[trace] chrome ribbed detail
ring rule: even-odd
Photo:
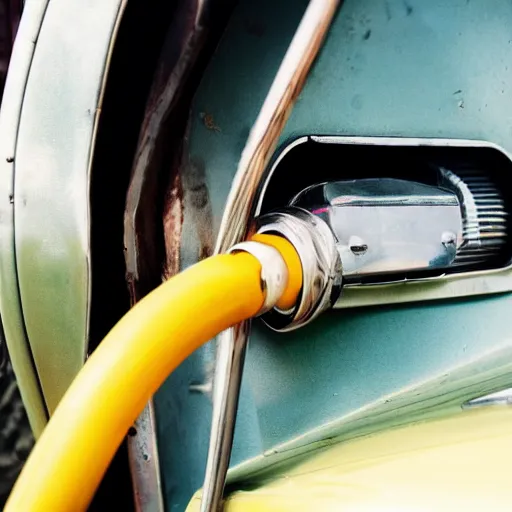
[[[487,175],[478,170],[470,169],[464,169],[453,172],[446,169],[441,169],[441,174],[446,184],[447,181],[457,192],[463,212],[463,241],[458,250],[454,265],[461,266],[473,266],[488,262],[501,256],[507,242],[507,229],[508,216],[503,198],[499,190]]]

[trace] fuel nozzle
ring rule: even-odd
[[[264,215],[258,219],[258,232],[278,234],[288,239],[294,246],[301,259],[303,270],[303,289],[295,307],[286,311],[275,308],[262,317],[271,328],[282,331],[291,330],[307,323],[321,312],[335,304],[343,286],[378,284],[400,280],[438,276],[456,272],[479,269],[499,258],[507,239],[507,213],[498,190],[487,178],[469,173],[458,174],[443,168],[438,168],[436,185],[392,178],[372,178],[321,183],[308,187],[295,196],[289,206],[277,212]]]
[[[310,212],[301,208],[291,206],[278,211],[257,218],[257,233],[279,235],[289,241],[294,247],[300,259],[302,270],[302,287],[294,306],[286,310],[275,307],[261,317],[268,326],[277,331],[289,331],[305,325],[315,318],[323,311],[330,308],[337,300],[341,292],[342,282],[342,263],[336,244],[336,239],[332,230],[324,220]]]
[[[308,188],[295,197],[292,204],[306,209],[323,219],[329,226],[336,239],[336,244],[342,260],[344,277],[349,281],[362,280],[366,282],[385,280],[387,276],[449,267],[455,261],[457,252],[463,244],[463,216],[458,197],[455,192],[420,183],[397,179],[385,178],[381,179],[366,179],[325,183]]]

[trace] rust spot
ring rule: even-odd
[[[221,131],[220,127],[216,125],[214,119],[212,115],[206,112],[202,112],[200,115],[203,121],[204,126],[209,130],[212,131],[217,132],[221,132]]]
[[[136,278],[133,272],[127,272],[125,277],[127,284],[129,294],[130,298],[130,304],[132,308],[136,303],[137,301],[137,295]]]
[[[187,207],[190,206],[190,214],[195,226],[199,242],[199,251],[198,258],[200,260],[212,255],[214,247],[213,222],[213,214],[208,189],[206,183],[205,169],[204,162],[198,158],[194,158],[186,168],[185,179],[185,190],[187,202]]]
[[[163,279],[167,279],[180,271],[180,264],[181,240],[185,213],[195,229],[199,243],[198,260],[204,259],[212,254],[214,246],[213,223],[213,215],[205,176],[204,163],[201,159],[190,159],[188,152],[188,136],[186,135],[179,156],[172,167],[173,173],[165,196],[163,214],[163,225],[165,249],[165,263],[163,267]],[[185,133],[190,133],[188,127]]]
[[[163,278],[167,279],[178,273],[180,269],[180,257],[181,237],[184,217],[183,194],[183,190],[180,171],[178,170],[174,175],[166,194],[164,202],[163,219],[164,240],[165,248],[165,262],[163,270]]]

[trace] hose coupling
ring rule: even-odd
[[[298,297],[297,302],[291,309],[284,311],[274,306],[262,316],[263,321],[273,330],[284,332],[296,329],[310,322],[325,310],[331,307],[337,300],[341,292],[342,284],[342,266],[340,256],[336,246],[335,236],[327,224],[322,219],[306,210],[296,207],[288,207],[278,211],[263,215],[256,219],[256,230],[258,234],[269,234],[280,235],[289,241],[294,247],[300,259],[302,267],[302,289]]]
[[[272,309],[284,292],[288,281],[288,269],[284,260],[279,251],[272,246],[254,241],[246,241],[235,245],[227,252],[230,254],[241,252],[246,252],[254,256],[261,263],[261,282],[262,288],[265,294],[265,301],[258,315],[265,313]]]

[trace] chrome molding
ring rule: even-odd
[[[152,399],[146,405],[143,411],[136,420],[133,427],[128,433],[128,448],[130,471],[134,489],[135,511],[140,512],[161,512],[165,510],[163,499],[155,424],[155,413]]]
[[[491,294],[512,291],[512,263],[504,268],[447,274],[434,277],[414,278],[381,284],[359,284],[345,283],[343,291],[343,299],[338,300],[333,308],[347,308],[367,306],[379,304],[389,304],[486,294]],[[256,214],[260,213],[265,193],[280,162],[294,148],[309,141],[324,144],[366,145],[370,146],[480,148],[495,149],[512,162],[512,154],[499,145],[485,140],[453,139],[442,138],[392,137],[336,136],[305,135],[291,141],[282,147],[266,175],[258,196]]]
[[[65,0],[52,0],[48,5],[39,35],[26,86],[20,120],[15,158],[14,212],[16,261],[23,316],[29,343],[46,404],[50,415],[84,363],[88,344],[91,283],[90,240],[90,175],[97,129],[111,54],[126,0],[80,2]]]
[[[26,3],[14,45],[0,111],[0,309],[7,345],[14,370],[33,433],[37,437],[42,433],[47,421],[47,412],[34,364],[24,321],[19,287],[14,234],[14,187],[15,157],[18,140],[18,132],[25,92],[36,46],[34,43],[38,38],[49,0],[33,0]]]
[[[463,408],[467,409],[487,406],[504,405],[512,406],[512,387],[504,390],[489,394],[470,400],[463,404]]]
[[[310,67],[318,52],[339,4],[339,0],[311,0],[276,75],[244,148],[226,205],[219,232],[215,252],[220,254],[245,238],[256,206],[257,192],[265,170],[274,151],[280,135],[297,97],[301,90]],[[218,339],[218,350],[214,383],[214,395],[211,436],[201,506],[201,512],[215,511],[219,508],[230,458],[245,350],[247,342],[249,326],[245,323],[221,334]]]
[[[443,177],[450,186],[453,191],[457,193],[460,198],[460,202],[464,211],[463,232],[462,234],[464,239],[472,246],[480,244],[480,232],[478,218],[478,212],[474,198],[468,186],[461,178],[451,171],[442,168],[441,171]]]

